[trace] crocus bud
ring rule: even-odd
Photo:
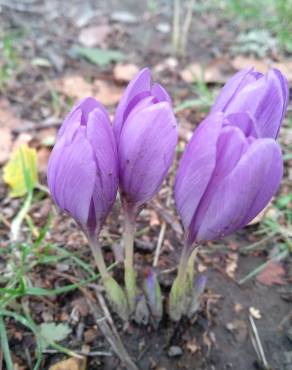
[[[104,107],[93,98],[86,98],[74,107],[63,123],[59,131],[57,141],[51,155],[48,167],[48,183],[51,194],[58,207],[69,213],[80,225],[87,234],[96,234],[100,229],[104,220],[111,208],[115,200],[118,186],[117,165],[117,153],[115,140],[107,112]]]
[[[190,303],[188,308],[187,317],[192,318],[195,314],[199,308],[202,294],[203,294],[207,281],[207,277],[203,275],[197,278],[195,286],[192,291],[192,294],[190,298]]]
[[[265,137],[276,138],[278,133],[287,108],[289,95],[288,85],[287,81],[280,71],[273,69],[269,71],[266,75],[255,71],[252,67],[240,71],[231,78],[222,89],[213,106],[212,113],[222,111],[227,116],[234,113],[243,112],[248,113],[254,122],[254,129],[258,137]]]
[[[181,160],[175,182],[175,196],[177,208],[186,231],[188,246],[195,242],[200,243],[227,235],[249,223],[267,204],[278,188],[282,177],[283,169],[283,161],[280,147],[273,138],[263,138],[256,135],[254,128],[254,122],[248,115],[238,113],[229,120],[221,111],[210,115],[201,123],[193,135]]]
[[[151,313],[153,325],[156,327],[158,327],[160,321],[161,321],[163,310],[162,302],[162,298],[160,286],[156,275],[154,271],[150,268],[147,272],[144,282],[144,290],[149,308]]]
[[[151,199],[159,189],[172,163],[178,136],[176,119],[173,113],[171,102],[168,94],[160,84],[151,84],[151,75],[149,69],[145,68],[130,82],[117,108],[114,124],[114,130],[118,146],[119,168],[119,178],[122,195],[129,203],[136,204],[142,204]]]

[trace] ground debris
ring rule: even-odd
[[[85,370],[86,368],[86,359],[69,358],[69,359],[59,362],[50,367],[49,370]]]

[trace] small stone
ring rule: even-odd
[[[182,355],[183,353],[183,349],[182,351],[181,347],[177,346],[171,346],[168,350],[168,356],[171,357],[178,357]]]
[[[259,309],[252,307],[250,307],[249,310],[250,315],[255,319],[261,319],[262,315],[261,317],[261,313]]]
[[[243,307],[240,303],[235,303],[234,308],[235,313],[240,313],[238,312],[242,311]]]
[[[292,327],[291,327],[287,329],[286,334],[286,335],[291,342],[292,342]]]
[[[138,21],[137,17],[133,14],[129,12],[125,11],[115,11],[117,12],[113,12],[111,16],[111,20],[118,22],[129,24],[133,24],[138,22]]]
[[[160,23],[156,25],[156,29],[160,32],[166,34],[170,32],[171,28],[169,24],[167,23]]]
[[[84,333],[84,341],[86,344],[90,344],[96,339],[97,335],[97,331],[95,329],[91,328],[87,330]]]

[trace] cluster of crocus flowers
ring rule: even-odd
[[[192,295],[192,286],[188,281],[188,262],[192,253],[196,253],[195,247],[205,242],[223,237],[245,226],[265,207],[279,187],[283,171],[283,161],[280,147],[276,140],[288,103],[288,83],[278,70],[270,70],[265,76],[251,69],[247,69],[239,72],[227,82],[216,100],[211,112],[195,131],[181,159],[175,181],[175,197],[177,209],[185,229],[185,243],[181,257],[177,278],[174,283],[170,297],[170,313],[174,320],[178,320],[182,314],[187,314],[189,301],[188,296]]]
[[[149,69],[143,69],[129,84],[116,110],[113,126],[104,107],[93,98],[86,98],[74,107],[61,126],[56,144],[50,158],[48,170],[48,183],[53,199],[60,208],[68,212],[78,223],[87,237],[109,299],[117,313],[125,320],[134,312],[139,298],[133,258],[135,223],[139,211],[159,190],[172,164],[178,137],[177,125],[169,95],[161,85],[152,82]],[[276,139],[287,107],[288,97],[287,82],[279,71],[273,70],[263,75],[251,69],[239,72],[222,89],[209,115],[195,131],[181,159],[175,181],[175,197],[177,209],[185,230],[185,240],[176,278],[171,289],[169,304],[169,315],[174,320],[179,320],[182,315],[192,316],[197,308],[198,297],[204,289],[206,281],[203,276],[193,285],[193,267],[198,245],[226,235],[244,226],[263,209],[277,190],[282,177],[283,165],[281,151]],[[124,279],[125,291],[108,272],[98,240],[100,230],[115,201],[119,188],[124,220]],[[155,323],[159,322],[162,314],[162,303],[160,287],[155,273],[150,269],[144,281],[145,298]]]
[[[48,169],[48,182],[52,197],[59,207],[67,212],[78,222],[88,239],[110,301],[118,314],[125,320],[134,312],[137,300],[136,276],[133,259],[135,220],[142,206],[158,192],[172,163],[178,138],[177,125],[170,98],[162,86],[156,83],[152,84],[150,71],[146,67],[130,82],[117,108],[113,126],[104,107],[92,98],[86,98],[73,108],[60,129],[57,141],[50,158]],[[116,198],[119,187],[124,215],[125,281],[126,295],[120,285],[108,274],[98,239],[98,234]]]

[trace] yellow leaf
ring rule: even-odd
[[[19,197],[24,195],[33,190],[38,182],[37,169],[37,154],[35,149],[29,147],[25,144],[16,149],[13,153],[10,160],[4,167],[3,171],[4,175],[3,177],[5,182],[9,185],[10,189],[9,197]]]
[[[86,359],[81,360],[79,359],[73,358],[69,358],[69,359],[59,362],[54,365],[50,367],[50,370],[85,370],[86,368]]]

